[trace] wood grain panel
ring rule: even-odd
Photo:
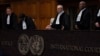
[[[26,2],[27,1],[15,2],[11,2],[11,7],[12,7],[14,12],[18,15],[21,13],[25,13],[26,15],[31,16],[34,20],[35,18],[35,22],[38,29],[41,30],[45,29],[45,26],[49,24],[50,18],[55,16],[56,12],[56,7],[55,9],[56,5],[56,1],[52,0],[51,1],[47,0],[49,1],[45,0],[43,0],[41,1],[39,0],[34,2],[30,1]]]

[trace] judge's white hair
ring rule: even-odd
[[[63,10],[63,5],[57,5],[57,8],[62,8]]]

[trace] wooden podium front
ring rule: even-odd
[[[0,34],[0,50],[3,55],[8,56],[99,56],[100,54],[100,31],[40,31],[36,30],[35,32],[35,30],[27,31],[2,31],[1,29]]]

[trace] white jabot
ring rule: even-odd
[[[83,12],[86,8],[85,8],[81,10],[78,15],[76,21],[79,22],[81,21],[81,17]]]
[[[59,20],[61,15],[65,12],[63,11],[59,13],[57,17],[56,24],[60,24],[60,20]]]
[[[10,22],[10,15],[8,15],[7,18],[7,23],[9,26]]]
[[[22,25],[22,29],[25,30],[27,29],[27,26],[25,20],[23,20]]]
[[[100,17],[100,8],[97,15],[97,17]]]

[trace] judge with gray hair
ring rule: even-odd
[[[57,5],[57,14],[52,24],[47,26],[46,29],[49,30],[69,30],[70,28],[70,19],[68,15],[67,15],[63,9],[63,5]]]

